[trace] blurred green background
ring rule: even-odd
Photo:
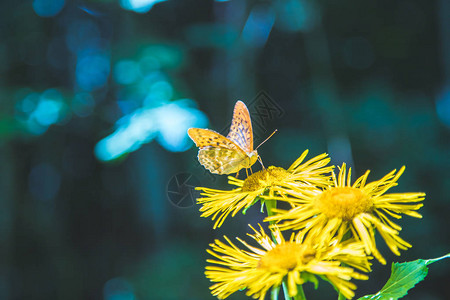
[[[389,265],[381,267],[376,261],[368,282],[358,282],[357,296],[377,292],[388,279],[391,262],[437,257],[450,252],[450,2],[446,0],[362,1],[298,0],[248,1],[62,0],[34,0],[30,1],[2,1],[0,7],[0,299],[94,299],[117,300],[152,299],[213,299],[208,290],[209,282],[203,275],[208,244],[223,235],[244,237],[248,230],[247,223],[256,224],[264,218],[257,206],[226,220],[221,229],[213,230],[211,220],[201,218],[190,187],[197,185],[228,189],[225,176],[210,175],[196,160],[197,150],[185,134],[188,127],[203,127],[226,133],[230,124],[234,104],[239,98],[247,104],[252,115],[256,146],[277,127],[278,133],[259,149],[265,165],[289,166],[306,148],[310,150],[309,158],[327,151],[335,164],[348,163],[354,168],[354,178],[371,169],[369,179],[377,180],[393,169],[406,165],[406,171],[393,192],[427,192],[421,220],[406,217],[398,222],[404,228],[400,235],[414,245],[399,258],[390,254],[382,241],[378,244]],[[444,261],[432,265],[425,281],[417,285],[404,299],[449,299],[450,262]],[[337,299],[331,287],[322,282],[318,294],[307,284],[307,299]],[[229,299],[246,299],[243,293],[236,293]]]

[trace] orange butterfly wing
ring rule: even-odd
[[[188,128],[188,134],[193,141],[195,142],[196,146],[200,148],[198,154],[198,159],[201,164],[212,173],[219,174],[228,174],[238,172],[243,167],[241,162],[242,162],[247,158],[247,154],[235,143],[231,140],[212,130],[196,128]]]
[[[199,149],[198,155],[198,159],[201,164],[212,173],[219,174],[225,174],[236,173],[241,169],[246,166],[245,162],[248,158],[247,154],[241,150],[237,151],[237,150],[223,148],[213,147],[205,147]]]
[[[188,133],[189,137],[195,142],[196,146],[200,148],[207,147],[214,147],[238,150],[243,151],[236,143],[220,134],[214,131],[209,129],[193,128],[189,128]]]
[[[245,152],[249,153],[253,151],[253,134],[251,120],[249,112],[245,104],[241,101],[237,101],[234,108],[232,123],[230,128],[230,132],[228,133],[227,137],[241,147]]]

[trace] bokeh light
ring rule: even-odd
[[[131,10],[138,13],[145,13],[149,11],[155,4],[166,1],[167,0],[120,0],[120,4],[124,9]]]
[[[126,279],[119,277],[108,280],[105,284],[103,291],[104,296],[103,299],[106,300],[135,300],[136,298],[132,287],[130,283]]]
[[[193,145],[187,134],[187,130],[192,127],[197,127],[204,128],[208,125],[208,121],[204,113],[194,108],[190,107],[192,105],[192,101],[188,100],[179,100],[160,107],[155,110],[155,117],[158,123],[158,135],[157,140],[164,148],[170,151],[175,152],[185,151]]]
[[[126,85],[129,84],[134,83],[140,76],[139,65],[135,62],[131,60],[121,60],[115,64],[114,71],[114,78],[117,83]]]
[[[111,160],[119,157],[124,154],[138,149],[142,143],[148,142],[155,136],[157,129],[157,125],[153,119],[153,114],[151,110],[140,110],[132,114],[124,117],[118,121],[119,128],[114,131],[114,133],[99,141],[95,147],[95,153],[98,159],[105,161]]]
[[[90,20],[80,19],[75,20],[67,25],[67,32],[65,40],[68,48],[75,54],[87,51],[91,51],[91,49],[98,49],[100,46],[100,29],[98,25],[94,22]]]
[[[273,25],[275,21],[275,15],[272,9],[268,6],[255,6],[252,10],[245,24],[244,28],[242,32],[242,37],[245,42],[250,46],[255,47],[262,47],[266,42],[272,29]]]
[[[159,80],[150,84],[148,93],[144,101],[144,105],[147,106],[151,106],[155,104],[153,103],[165,102],[171,99],[173,94],[173,89],[171,85],[171,84],[164,80]]]
[[[315,5],[313,1],[301,0],[281,0],[275,2],[275,8],[277,15],[277,21],[276,26],[281,29],[287,31],[309,31],[313,29],[317,24],[320,20],[320,16]]]
[[[34,134],[42,134],[47,130],[49,126],[57,123],[65,119],[68,113],[68,110],[61,92],[55,89],[49,89],[40,94],[33,92],[28,94],[20,101],[16,107],[17,111],[16,116],[19,122],[23,123],[29,131]]]
[[[166,149],[173,152],[178,152],[187,150],[192,144],[187,135],[187,129],[191,127],[206,127],[208,122],[206,116],[200,111],[192,106],[193,102],[190,100],[179,100],[166,103],[150,108],[141,108],[117,121],[118,128],[110,135],[99,141],[95,147],[95,152],[96,156],[99,160],[106,161],[113,160],[127,153],[137,150],[142,144],[147,143],[157,137],[158,142]]]
[[[110,68],[110,63],[109,59],[106,55],[99,53],[95,54],[89,54],[81,57],[77,62],[75,75],[77,84],[82,90],[87,91],[93,91],[103,87],[107,82],[109,76]]]
[[[65,0],[33,0],[33,4],[32,5],[34,10],[36,14],[42,17],[52,17],[57,15],[63,8],[65,4]]]
[[[449,128],[450,128],[450,88],[446,88],[440,95],[440,96],[436,101],[436,106],[435,104],[437,114],[441,122]]]

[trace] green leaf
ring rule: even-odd
[[[310,282],[314,284],[314,289],[317,290],[319,285],[319,281],[315,275],[307,272],[303,272],[302,271],[301,276],[305,283],[308,282]],[[324,275],[323,277],[319,275],[322,278],[326,278]]]
[[[367,299],[376,300],[393,300],[398,299],[406,295],[409,289],[413,288],[414,286],[425,278],[428,272],[428,265],[442,259],[450,257],[450,253],[439,258],[426,260],[420,259],[414,261],[401,263],[392,263],[391,276],[383,288],[378,293],[371,295],[367,295],[358,299],[359,300],[369,300]]]

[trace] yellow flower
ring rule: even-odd
[[[200,211],[203,212],[201,217],[207,217],[212,216],[212,220],[217,219],[214,225],[214,229],[221,226],[226,218],[230,213],[233,216],[242,209],[247,209],[256,202],[257,197],[266,192],[271,196],[278,195],[283,195],[284,191],[292,189],[322,187],[329,185],[331,176],[327,175],[333,170],[332,166],[325,167],[331,159],[325,154],[319,155],[302,164],[302,163],[308,152],[307,150],[286,170],[280,167],[271,166],[268,168],[257,172],[242,180],[229,176],[229,184],[238,187],[232,190],[219,190],[202,187],[196,188],[203,191],[201,194],[202,198],[197,199],[197,203],[202,204]]]
[[[347,298],[353,297],[356,285],[349,281],[353,278],[364,280],[369,278],[365,275],[355,272],[352,267],[357,268],[366,272],[370,271],[370,264],[364,250],[362,243],[349,240],[343,243],[339,242],[342,237],[316,239],[310,235],[305,236],[301,231],[297,235],[292,234],[290,239],[286,241],[280,231],[275,227],[270,230],[275,242],[265,233],[260,225],[260,233],[250,226],[255,234],[248,234],[262,247],[254,247],[237,238],[247,249],[242,251],[225,236],[228,245],[216,239],[207,252],[218,259],[208,259],[207,262],[215,265],[206,267],[205,275],[214,283],[210,288],[213,295],[220,299],[224,299],[236,291],[246,289],[246,295],[262,300],[270,289],[278,289],[284,281],[290,298],[296,296],[298,292],[298,286],[308,281],[318,284],[317,275],[327,280]]]
[[[351,186],[351,167],[346,176],[346,166],[344,163],[337,177],[333,172],[333,184],[325,189],[306,190],[290,193],[293,197],[289,199],[290,204],[294,203],[295,207],[288,211],[274,209],[275,215],[265,219],[265,221],[277,222],[280,230],[295,229],[304,229],[310,232],[319,232],[332,235],[338,231],[344,233],[350,231],[355,238],[363,242],[367,254],[372,254],[383,264],[387,263],[376,248],[375,237],[375,229],[379,232],[392,252],[396,255],[400,255],[399,249],[405,250],[412,246],[397,235],[402,228],[392,221],[389,217],[400,219],[402,214],[418,218],[422,217],[416,210],[423,206],[420,202],[424,199],[425,193],[394,193],[386,194],[387,190],[397,185],[397,181],[404,171],[404,166],[398,172],[394,170],[379,180],[366,184],[369,171],[359,178]],[[274,199],[285,200],[281,196]]]

